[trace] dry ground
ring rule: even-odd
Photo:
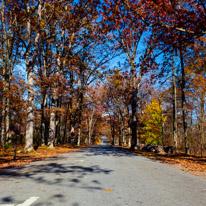
[[[37,161],[50,157],[52,157],[60,155],[64,153],[71,152],[82,148],[86,146],[76,147],[72,147],[68,145],[64,145],[62,146],[58,146],[52,149],[48,149],[46,146],[38,147],[38,149],[30,153],[23,153],[23,147],[21,146],[17,148],[17,153],[16,160],[13,160],[13,156],[14,152],[13,148],[12,148],[5,150],[1,148],[0,149],[0,170],[4,170],[15,167],[28,164],[32,162]]]
[[[170,155],[163,155],[140,151],[136,150],[134,151],[130,151],[129,148],[125,147],[120,147],[122,148],[138,155],[142,155],[155,161],[157,161],[168,164],[170,166],[199,177],[205,179],[206,179],[206,157],[187,156],[183,155],[184,154]]]

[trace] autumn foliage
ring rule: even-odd
[[[197,155],[206,155],[205,105],[206,79],[205,63],[206,7],[205,2],[200,0],[192,0],[188,1],[176,0],[167,1],[161,0],[150,1],[138,0],[69,1],[45,0],[25,1],[4,0],[0,2],[1,11],[0,16],[0,95],[1,147],[6,148],[24,145],[25,152],[29,152],[39,146],[46,145],[51,148],[60,144],[78,145],[99,143],[102,135],[109,136],[112,144],[128,146],[133,149],[139,144],[155,144],[175,147],[174,151]],[[12,126],[18,123],[24,128],[25,134],[12,131]]]

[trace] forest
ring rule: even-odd
[[[132,149],[141,144],[172,146],[175,153],[180,152],[187,155],[206,156],[206,114],[205,110],[206,74],[206,0],[68,0],[1,0],[0,5],[0,128],[0,148],[7,148],[23,144],[25,152],[31,152],[36,146],[45,145],[49,148],[66,144],[74,145],[91,144],[97,144],[103,136],[107,136],[113,145],[126,146]]]

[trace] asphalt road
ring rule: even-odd
[[[59,206],[123,206],[127,205],[132,206],[206,206],[206,180],[201,179],[155,161],[129,153],[120,149],[105,145],[105,140],[103,139],[103,145],[86,148],[79,151],[65,154],[54,158],[50,158],[43,161],[39,161],[25,166],[5,171],[0,173],[0,206],[50,206],[52,205]]]

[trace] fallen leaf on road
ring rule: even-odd
[[[103,191],[110,192],[113,190],[107,189],[106,189]]]

